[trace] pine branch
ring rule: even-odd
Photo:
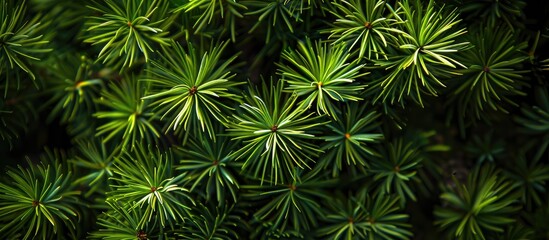
[[[89,18],[85,25],[87,31],[89,32],[84,42],[103,46],[98,56],[97,60],[112,66],[116,69],[124,70],[138,62],[142,55],[147,63],[149,59],[149,54],[154,52],[153,44],[168,46],[170,45],[167,29],[174,19],[166,17],[170,9],[167,1],[149,0],[104,0],[103,4],[94,0],[89,8],[96,12],[100,16],[94,16]]]
[[[41,34],[47,26],[47,24],[41,24],[41,20],[42,16],[40,14],[36,15],[31,19],[27,11],[27,5],[25,1],[17,3],[11,0],[5,0],[0,5],[0,19],[2,23],[0,27],[0,84],[4,81],[4,98],[6,98],[8,89],[11,84],[10,79],[15,76],[15,85],[19,86],[22,76],[16,72],[23,70],[33,80],[37,79],[31,68],[31,63],[39,60],[40,55],[52,51],[45,46],[48,42]],[[39,85],[35,83],[36,88]]]
[[[466,49],[468,42],[459,41],[459,36],[465,34],[465,28],[455,29],[460,22],[457,10],[447,11],[445,7],[438,8],[433,0],[430,0],[427,6],[423,6],[420,1],[407,0],[398,3],[403,15],[396,15],[399,21],[405,21],[402,25],[403,34],[398,35],[395,52],[390,55],[387,60],[374,60],[376,66],[387,71],[386,76],[374,80],[365,91],[375,93],[375,101],[389,102],[392,104],[396,102],[402,102],[409,98],[424,107],[422,96],[427,95],[438,96],[438,87],[445,87],[444,80],[453,76],[461,74],[455,69],[467,67],[455,59],[455,53]]]
[[[232,109],[231,102],[238,102],[241,97],[233,93],[235,87],[243,83],[233,80],[234,75],[230,71],[230,64],[236,59],[236,55],[226,60],[221,60],[222,54],[228,43],[223,43],[204,52],[190,44],[187,51],[177,43],[173,43],[174,49],[164,49],[166,55],[161,57],[163,61],[152,61],[143,80],[152,84],[152,92],[141,99],[145,100],[153,99],[151,106],[157,107],[155,111],[155,116],[159,116],[162,121],[166,118],[169,122],[166,127],[166,132],[171,129],[175,131],[184,130],[186,135],[190,133],[199,135],[206,131],[211,139],[215,139],[214,121],[225,123],[227,111]]]
[[[41,156],[41,164],[35,165],[27,158],[28,167],[17,166],[19,168],[6,171],[10,184],[0,183],[0,229],[0,235],[9,238],[20,238],[27,239],[32,238],[51,239],[66,231],[69,236],[76,237],[77,225],[79,213],[75,210],[78,200],[79,191],[75,191],[71,184],[73,179],[70,171],[65,170],[61,164],[65,157],[63,152],[46,150],[45,154]]]
[[[123,149],[130,145],[131,149],[136,146],[132,145],[137,142],[142,142],[146,144],[150,144],[157,143],[160,136],[158,128],[154,122],[157,118],[152,110],[150,104],[150,100],[141,100],[142,96],[146,95],[148,90],[144,83],[138,81],[138,77],[134,75],[124,75],[119,82],[111,82],[108,90],[104,89],[101,93],[101,98],[97,102],[101,105],[106,106],[105,110],[96,112],[94,116],[99,119],[104,119],[104,124],[98,127],[96,136],[100,137],[104,137],[103,142],[120,142],[119,147]]]
[[[383,0],[362,2],[357,0],[348,0],[350,1],[341,0],[334,3],[338,11],[331,11],[337,18],[330,30],[330,34],[329,39],[335,39],[334,44],[344,42],[352,50],[358,51],[358,59],[365,58],[375,60],[383,58],[388,60],[389,51],[386,51],[393,47],[394,43],[398,41],[394,35],[405,33],[397,26],[404,23],[399,17],[400,11],[399,7],[395,10]]]
[[[351,167],[353,175],[359,174],[356,170],[363,172],[369,167],[368,161],[378,154],[371,145],[378,143],[383,139],[383,134],[379,132],[377,119],[381,116],[374,111],[366,111],[366,105],[359,106],[358,104],[353,102],[345,105],[345,112],[337,117],[341,121],[332,121],[327,126],[330,132],[326,133],[321,136],[326,142],[321,148],[327,153],[322,156],[317,166],[327,170],[331,168],[333,177],[339,176],[344,164]]]
[[[235,162],[233,153],[239,146],[238,141],[232,141],[226,136],[221,136],[215,141],[202,135],[190,139],[185,145],[176,149],[181,152],[182,158],[177,169],[182,171],[186,176],[185,180],[191,185],[190,192],[194,192],[200,195],[204,195],[206,202],[215,201],[220,205],[224,205],[229,204],[231,198],[234,203],[238,202],[239,190],[240,186],[238,176],[236,169],[241,167],[242,164]],[[226,196],[230,194],[230,199]],[[217,132],[223,133],[218,130]]]
[[[171,152],[161,152],[157,148],[155,152],[153,148],[144,146],[140,144],[131,151],[125,151],[122,156],[116,159],[114,164],[112,181],[110,185],[113,190],[108,193],[107,201],[125,203],[121,206],[129,210],[137,208],[141,210],[142,214],[138,220],[137,227],[142,229],[149,224],[155,224],[150,221],[158,221],[161,227],[171,226],[175,225],[175,222],[184,220],[194,202],[188,193],[187,189],[183,187],[183,179],[185,175],[176,175],[173,170],[172,166],[173,158]]]
[[[348,62],[349,55],[342,45],[330,46],[316,42],[314,47],[310,39],[306,39],[305,42],[299,42],[297,51],[290,49],[283,52],[281,56],[284,62],[279,64],[279,74],[286,80],[289,85],[286,89],[294,91],[299,96],[303,98],[299,104],[300,108],[308,109],[315,105],[318,114],[326,114],[337,120],[338,109],[334,102],[358,101],[363,99],[357,96],[360,90],[364,89],[364,85],[359,83],[353,83],[359,78],[368,73],[360,73],[360,69],[364,66]]]
[[[456,181],[454,189],[450,189],[440,195],[440,198],[447,207],[437,207],[434,212],[437,219],[435,224],[440,225],[442,229],[448,230],[448,237],[460,239],[489,239],[490,234],[503,232],[504,226],[515,222],[513,215],[521,208],[515,204],[519,196],[517,191],[510,181],[501,176],[500,171],[489,165],[482,166],[484,167],[477,166],[469,176],[465,184]]]
[[[459,80],[457,87],[452,93],[452,100],[460,102],[458,111],[461,116],[472,115],[479,119],[483,116],[483,112],[489,109],[496,110],[508,113],[504,106],[505,103],[515,106],[518,106],[513,101],[512,96],[525,96],[524,89],[529,85],[523,77],[527,70],[523,70],[522,64],[527,60],[527,56],[524,50],[527,46],[527,42],[515,42],[516,37],[507,29],[503,27],[485,28],[480,27],[472,31],[467,37],[468,40],[474,47],[460,54],[458,60],[465,65],[467,69],[460,71],[463,75],[457,78]]]
[[[261,90],[250,88],[249,93],[245,98],[245,103],[241,105],[241,110],[238,115],[234,115],[234,121],[229,122],[228,134],[235,140],[242,140],[244,146],[233,153],[235,159],[244,161],[241,169],[255,178],[259,178],[262,184],[266,180],[275,184],[295,181],[297,176],[293,174],[295,168],[304,169],[310,169],[315,157],[322,151],[309,141],[314,138],[312,131],[323,123],[320,116],[315,116],[311,113],[307,114],[304,109],[297,108],[297,96],[283,93],[283,80],[276,82],[271,81],[272,88],[267,88],[267,84],[263,84]]]

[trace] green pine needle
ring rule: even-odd
[[[350,0],[348,1],[342,0],[341,3],[337,1],[333,4],[338,8],[333,13],[337,18],[330,30],[330,34],[329,39],[335,39],[334,44],[338,44],[343,42],[352,50],[357,50],[359,59],[366,57],[368,59],[387,59],[389,44],[393,45],[396,40],[395,35],[405,33],[396,26],[402,24],[402,20],[398,16],[399,9],[395,10],[383,0],[371,1]]]
[[[209,26],[218,24],[218,19],[220,18],[225,20],[225,31],[229,30],[233,42],[236,42],[237,26],[237,18],[242,18],[243,16],[241,12],[247,7],[238,0],[189,0],[184,2],[184,4],[172,11],[175,12],[179,12],[184,10],[186,14],[190,14],[195,18],[193,28],[195,28],[195,33],[199,33],[205,30]]]
[[[50,68],[51,76],[48,77],[48,83],[46,87],[46,92],[52,95],[43,107],[54,105],[48,117],[48,121],[52,121],[55,117],[60,117],[62,123],[66,123],[71,122],[81,114],[87,114],[88,111],[94,111],[96,108],[94,101],[99,93],[99,89],[104,86],[102,79],[92,77],[93,73],[91,61],[83,55],[78,60],[78,55],[70,53],[65,56],[60,56],[57,63]]]
[[[42,33],[48,24],[41,23],[42,15],[38,13],[29,19],[30,14],[27,11],[27,5],[26,1],[3,0],[0,4],[0,84],[4,82],[4,90],[8,90],[10,83],[10,79],[15,78],[15,85],[19,86],[20,82],[23,77],[16,71],[23,70],[34,81],[36,77],[31,68],[31,62],[40,60],[39,56],[52,50],[45,47],[49,41],[43,37]],[[4,99],[8,93],[4,92]],[[35,81],[35,85],[38,86]]]
[[[513,187],[516,187],[520,189],[522,193],[521,197],[521,201],[526,204],[526,209],[532,209],[532,207],[542,207],[544,200],[544,195],[547,191],[546,184],[549,180],[549,165],[546,164],[538,159],[527,159],[524,154],[516,156],[512,164],[506,172],[510,179],[514,180]]]
[[[92,239],[115,240],[156,239],[161,239],[166,236],[161,234],[157,221],[150,221],[142,225],[140,220],[146,216],[145,210],[140,208],[127,208],[128,204],[117,201],[108,200],[106,202],[110,208],[109,210],[98,217],[98,224],[101,228],[98,230],[91,233],[89,237]],[[135,203],[128,203],[131,205],[137,204]]]
[[[330,132],[323,134],[322,138],[327,142],[321,147],[327,153],[321,157],[319,164],[324,169],[331,169],[333,178],[339,176],[344,164],[354,169],[363,169],[368,166],[367,160],[378,154],[370,145],[377,143],[383,139],[383,134],[379,132],[379,125],[377,121],[381,114],[371,111],[367,111],[365,104],[360,106],[355,102],[345,105],[344,113],[339,116],[340,121],[334,121],[327,125]]]
[[[62,152],[46,150],[46,154],[41,156],[42,164],[35,165],[28,159],[29,168],[18,166],[18,169],[8,170],[6,173],[10,181],[0,183],[0,223],[0,232],[4,238],[11,239],[19,238],[28,239],[34,238],[43,239],[51,239],[65,231],[68,231],[67,235],[74,236],[79,214],[76,209],[79,191],[75,191],[71,185],[73,179],[70,171],[62,167],[61,163],[65,157]]]
[[[459,114],[464,115],[473,115],[477,118],[482,117],[482,112],[489,109],[496,110],[508,113],[504,104],[516,105],[511,97],[515,95],[525,96],[524,88],[528,85],[522,76],[528,71],[522,70],[522,64],[529,58],[524,50],[527,46],[527,42],[515,42],[515,38],[509,30],[503,27],[498,28],[479,28],[468,36],[468,39],[474,47],[461,53],[458,59],[469,68],[460,71],[463,75],[455,79],[459,87],[452,94],[460,104]]]
[[[105,193],[107,189],[107,179],[113,176],[113,166],[114,158],[117,152],[112,149],[112,147],[108,147],[104,144],[97,141],[83,140],[79,140],[76,142],[79,152],[69,161],[79,168],[87,173],[75,180],[73,184],[78,185],[86,185],[90,187],[84,196],[88,197],[95,192]]]
[[[241,239],[242,230],[247,230],[248,226],[246,221],[242,216],[245,212],[241,205],[232,205],[228,203],[224,203],[223,205],[208,205],[200,204],[196,207],[193,215],[182,224],[181,229],[176,231],[177,239],[193,240],[198,239],[210,239],[214,240],[233,239]]]
[[[155,115],[150,104],[150,100],[142,100],[141,98],[147,93],[147,89],[144,83],[140,82],[135,75],[124,75],[119,82],[111,82],[108,89],[104,89],[101,93],[101,98],[97,102],[107,108],[102,111],[95,112],[94,116],[99,119],[104,119],[105,123],[97,128],[96,136],[104,136],[103,142],[120,142],[119,147],[124,148],[129,145],[132,149],[137,141],[149,144],[157,143],[160,135],[158,128],[154,122]]]
[[[151,223],[152,219],[157,220],[162,227],[169,226],[173,226],[175,222],[184,220],[195,201],[187,194],[188,190],[182,186],[184,175],[178,175],[173,172],[173,157],[171,152],[162,152],[159,150],[139,144],[133,151],[125,151],[120,157],[115,159],[113,171],[113,177],[110,178],[112,191],[108,193],[107,201],[120,202],[125,203],[124,208],[131,209],[138,208],[143,211],[137,226],[142,228]]]
[[[349,56],[343,45],[328,46],[317,41],[314,46],[308,38],[304,42],[299,42],[297,51],[289,49],[283,52],[281,56],[284,61],[278,65],[279,69],[279,73],[285,80],[289,86],[286,89],[294,91],[299,96],[303,98],[299,104],[300,108],[309,109],[314,105],[318,114],[326,114],[337,120],[338,107],[335,102],[339,102],[358,101],[363,99],[359,97],[359,91],[363,90],[365,85],[355,83],[357,79],[368,73],[359,73],[363,66],[348,62]]]
[[[488,26],[493,27],[500,25],[504,23],[512,30],[522,28],[524,27],[521,18],[524,17],[524,9],[527,5],[527,1],[521,0],[490,0],[486,1],[470,0],[462,0],[460,3],[460,11],[464,13],[464,15],[468,16],[467,20],[471,22],[472,25],[480,23],[487,23]],[[479,21],[480,17],[483,21]]]
[[[103,46],[98,55],[97,61],[118,67],[121,71],[125,68],[130,67],[139,62],[139,57],[144,56],[144,62],[148,62],[151,53],[155,51],[154,44],[166,46],[170,44],[167,29],[173,19],[167,19],[169,9],[169,5],[167,1],[155,0],[104,0],[104,2],[93,1],[89,8],[97,12],[99,16],[95,16],[89,17],[85,25],[89,33],[84,42]]]
[[[418,143],[411,141],[407,142],[401,138],[385,144],[385,146],[381,151],[381,157],[372,161],[372,166],[370,170],[373,175],[374,180],[379,186],[381,193],[386,194],[397,193],[403,206],[408,198],[414,201],[417,200],[415,192],[410,185],[415,178],[418,170],[423,159],[418,148]]]
[[[206,130],[210,138],[215,139],[214,121],[225,123],[227,111],[231,109],[232,102],[238,102],[241,97],[231,92],[233,88],[243,83],[233,80],[234,75],[229,70],[231,63],[236,59],[235,55],[226,60],[222,60],[222,54],[228,43],[223,43],[204,52],[194,48],[190,43],[187,50],[177,43],[173,43],[173,49],[164,49],[165,56],[162,56],[162,61],[152,61],[143,80],[152,84],[152,93],[142,98],[143,100],[154,99],[151,105],[156,107],[156,115],[160,115],[161,120],[167,119],[169,122],[166,128],[166,132],[172,129],[177,132],[183,130],[187,133],[201,134]]]
[[[275,232],[283,232],[289,230],[298,232],[312,230],[318,227],[317,217],[322,215],[320,201],[329,201],[329,195],[324,189],[333,185],[334,181],[327,181],[322,179],[322,174],[317,171],[313,171],[307,172],[296,169],[293,173],[296,179],[286,184],[265,185],[246,185],[242,187],[246,192],[242,194],[244,198],[254,202],[261,202],[266,199],[265,204],[260,205],[253,215],[262,222],[267,222],[271,223],[268,231]]]
[[[327,224],[318,229],[316,233],[324,238],[338,240],[353,240],[366,239],[373,240],[382,239],[386,240],[395,239],[410,239],[413,234],[409,231],[410,225],[406,223],[409,217],[407,214],[402,213],[398,206],[399,196],[379,194],[372,196],[364,193],[367,191],[361,191],[355,196],[343,197],[339,194],[337,200],[327,202],[328,207],[324,211],[326,212],[321,219]]]
[[[295,94],[290,95],[283,93],[283,81],[274,82],[270,84],[263,84],[261,91],[250,88],[249,93],[245,98],[245,103],[241,105],[241,110],[238,115],[233,116],[235,120],[229,123],[228,135],[233,137],[233,140],[242,140],[245,146],[232,153],[238,161],[244,161],[242,171],[260,179],[262,183],[267,180],[275,184],[292,182],[297,178],[293,174],[294,168],[309,169],[321,150],[310,141],[315,137],[310,131],[324,123],[321,118],[311,113],[307,114],[305,110],[297,107],[297,98]]]
[[[386,75],[374,81],[368,86],[367,91],[378,94],[374,101],[390,102],[391,104],[405,101],[407,96],[422,106],[424,105],[422,96],[427,94],[437,96],[439,87],[445,87],[444,80],[455,75],[461,75],[456,69],[466,67],[455,59],[455,54],[467,47],[469,43],[461,41],[459,37],[466,33],[465,28],[455,29],[460,22],[457,10],[448,12],[444,7],[438,8],[433,0],[429,1],[428,5],[424,7],[419,0],[407,0],[398,3],[402,11],[402,18],[398,21],[404,21],[402,28],[403,34],[399,34],[396,43],[397,50],[386,60],[376,60],[374,64],[387,71]]]
[[[198,135],[198,137],[190,138],[186,145],[178,148],[178,151],[182,153],[181,165],[176,168],[183,171],[186,176],[186,180],[191,184],[190,191],[205,194],[206,201],[211,201],[216,200],[219,205],[227,204],[229,194],[233,201],[237,202],[240,187],[237,177],[239,173],[235,170],[242,165],[234,162],[234,157],[232,154],[239,146],[237,141],[232,141],[226,136],[221,136],[215,141],[203,135]]]
[[[253,0],[245,0],[241,2],[251,10],[245,13],[248,15],[258,15],[258,20],[249,31],[249,33],[256,31],[266,31],[266,36],[265,40],[267,44],[274,39],[279,39],[283,38],[284,34],[288,32],[293,34],[296,23],[302,22],[301,15],[301,11],[295,11],[300,9],[301,1],[291,0],[263,0],[259,1]]]
[[[462,184],[456,180],[454,187],[442,193],[440,197],[446,207],[436,207],[435,212],[436,220],[435,224],[446,230],[449,237],[459,239],[487,239],[487,234],[502,232],[505,226],[515,222],[514,214],[521,208],[516,205],[520,193],[513,185],[511,181],[501,176],[500,171],[489,165],[485,165],[481,168],[479,164],[468,176],[466,183]]]

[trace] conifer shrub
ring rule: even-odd
[[[549,4],[544,1],[502,0],[92,0],[3,0],[0,4],[0,228],[1,239],[471,239],[549,239],[549,84]]]

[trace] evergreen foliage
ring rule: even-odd
[[[368,166],[368,160],[377,154],[375,150],[371,145],[377,143],[383,138],[383,134],[379,132],[379,122],[375,122],[381,115],[374,110],[367,112],[365,105],[359,107],[357,103],[352,103],[347,105],[342,109],[347,111],[340,117],[341,121],[332,121],[327,126],[331,131],[322,135],[326,142],[321,148],[327,152],[322,156],[318,165],[326,169],[332,166],[332,176],[337,177],[343,168],[343,164],[349,165],[355,166],[362,171],[365,169],[360,166]]]
[[[0,44],[2,55],[0,55],[0,74],[10,77],[1,78],[4,83],[4,97],[5,99],[11,78],[15,78],[18,87],[21,79],[25,74],[34,80],[36,77],[29,65],[31,61],[36,61],[41,60],[37,57],[42,53],[52,50],[45,47],[48,42],[44,37],[42,32],[48,23],[41,23],[41,15],[31,16],[27,10],[27,5],[25,1],[20,3],[11,0],[0,3],[0,18],[2,22],[0,29]],[[24,73],[16,70],[22,70],[26,73]]]
[[[151,83],[153,90],[152,94],[143,97],[144,100],[153,99],[152,105],[157,107],[156,115],[162,114],[160,118],[162,120],[166,117],[171,119],[165,130],[178,130],[182,127],[184,131],[196,134],[206,131],[211,138],[215,138],[213,120],[223,123],[227,121],[225,115],[228,110],[232,109],[228,101],[237,101],[241,97],[229,91],[240,83],[230,80],[235,76],[228,70],[229,64],[236,59],[236,55],[224,61],[220,60],[223,50],[228,45],[221,43],[220,47],[215,46],[208,51],[200,51],[189,44],[187,52],[179,43],[173,43],[176,51],[164,49],[167,55],[162,57],[162,62],[154,60],[147,70],[148,75],[143,80]]]
[[[475,30],[479,32],[469,32],[469,42],[476,47],[463,52],[459,60],[468,68],[461,71],[462,75],[454,81],[457,86],[453,94],[456,98],[460,98],[461,108],[457,110],[462,115],[472,115],[477,118],[481,118],[482,113],[485,108],[506,112],[504,103],[517,105],[508,95],[522,95],[526,94],[522,91],[528,83],[524,81],[523,74],[527,72],[526,70],[520,70],[527,57],[524,50],[527,46],[527,42],[514,42],[516,39],[511,31],[503,26],[496,28],[490,28],[480,27]],[[500,88],[505,91],[495,89]]]
[[[166,1],[149,0],[145,1],[94,1],[90,8],[102,16],[90,16],[85,25],[90,36],[83,41],[95,45],[102,45],[101,51],[98,55],[97,60],[112,66],[119,67],[130,67],[134,65],[134,61],[139,61],[141,53],[146,63],[149,58],[149,54],[155,51],[151,45],[154,43],[161,45],[169,45],[169,38],[165,36],[169,33],[166,30],[170,21],[165,21],[168,15],[169,7]]]
[[[296,167],[303,169],[311,169],[311,164],[321,151],[315,145],[310,142],[315,136],[310,132],[323,123],[320,116],[313,116],[313,113],[306,113],[304,109],[299,109],[296,103],[297,99],[297,94],[288,94],[283,92],[283,82],[281,79],[275,86],[273,82],[269,89],[265,83],[261,90],[249,89],[249,95],[245,97],[245,103],[240,106],[244,110],[234,117],[235,122],[229,123],[228,135],[233,137],[233,140],[242,140],[244,145],[234,152],[235,158],[244,160],[241,171],[251,171],[250,175],[260,178],[262,183],[266,178],[275,184],[279,182],[286,183],[296,179],[294,172]]]
[[[478,165],[468,177],[467,181],[464,185],[456,181],[455,189],[451,189],[444,192],[440,196],[443,201],[443,206],[439,208],[435,209],[435,214],[438,219],[436,223],[448,231],[458,239],[489,239],[488,234],[496,232],[503,232],[503,227],[514,222],[513,215],[520,207],[514,205],[517,201],[518,195],[516,190],[507,179],[502,179],[492,166],[488,165],[481,167]]]
[[[338,111],[333,102],[338,101],[344,102],[361,100],[357,95],[365,87],[357,84],[352,84],[356,79],[364,75],[359,73],[361,65],[351,64],[347,62],[349,55],[345,51],[342,45],[330,46],[318,43],[314,47],[308,38],[305,43],[299,42],[299,53],[292,50],[285,51],[281,56],[286,62],[279,65],[281,75],[287,80],[289,86],[285,89],[292,90],[299,96],[303,96],[304,99],[299,103],[299,107],[309,109],[312,105],[316,105],[317,114],[326,114],[337,120],[336,112]]]
[[[190,210],[190,203],[195,204],[188,194],[188,190],[182,187],[183,183],[184,174],[174,175],[173,162],[173,155],[169,152],[160,152],[160,150],[154,151],[151,147],[147,148],[142,145],[130,152],[126,151],[114,164],[113,175],[110,186],[112,190],[107,193],[107,201],[117,202],[121,202],[123,207],[131,210],[137,208],[144,209],[138,222],[136,227],[141,228],[150,223],[152,219],[159,220],[162,227],[172,224],[173,221],[184,220],[186,212]]]
[[[64,161],[64,153],[47,151],[41,158],[42,162],[38,165],[33,165],[28,161],[30,167],[26,168],[18,166],[18,170],[14,169],[7,172],[9,184],[0,183],[0,188],[2,192],[0,207],[1,216],[3,224],[1,230],[4,235],[12,237],[20,237],[25,239],[40,236],[43,238],[56,238],[58,234],[61,235],[65,231],[68,236],[74,237],[78,213],[75,207],[78,201],[79,192],[74,190],[74,186],[70,184],[72,180],[71,172],[63,168],[61,164],[56,161]]]
[[[549,235],[549,93],[548,86],[549,54],[549,4],[544,1],[502,0],[242,0],[3,0],[0,4],[0,178],[0,238],[5,239],[233,239],[547,239]]]
[[[97,112],[93,115],[99,119],[104,119],[106,123],[98,127],[96,136],[104,136],[103,142],[107,142],[117,136],[120,148],[124,148],[131,143],[133,148],[133,143],[143,141],[148,144],[155,143],[160,136],[160,134],[154,122],[155,118],[154,113],[149,105],[151,100],[140,99],[146,94],[147,89],[143,87],[144,83],[138,81],[137,77],[133,75],[126,75],[118,82],[112,81],[108,89],[104,88],[99,99],[99,104],[105,106],[106,110]]]

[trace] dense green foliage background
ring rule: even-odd
[[[0,146],[2,173],[0,177],[0,237],[8,239],[468,239],[549,239],[549,154],[549,94],[547,89],[549,6],[545,1],[502,0],[172,0],[3,0],[0,4]]]

